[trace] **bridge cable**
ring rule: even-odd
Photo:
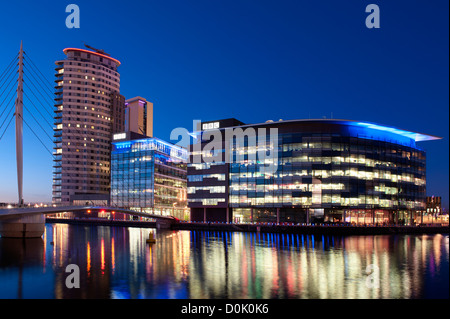
[[[41,79],[44,84],[47,85],[47,88],[51,88],[49,90],[52,95],[53,95],[54,92],[52,91],[54,90],[53,86],[52,86],[50,81],[47,79],[46,78],[36,65],[28,55],[25,51],[24,53],[25,53],[26,60],[29,60],[36,70],[40,73],[42,77]],[[46,81],[42,80],[43,77]]]
[[[49,95],[48,94],[42,86],[36,79],[33,74],[34,73],[28,72],[30,69],[29,69],[25,67],[25,71],[28,71],[26,72],[24,72],[24,74],[28,80],[32,83],[36,90],[38,90],[41,95],[44,99],[49,98],[52,102],[53,105],[54,98]],[[47,95],[46,97],[40,92],[42,91],[38,89],[32,80],[28,77],[28,73],[31,75],[31,76],[41,88]]]
[[[52,106],[54,102],[55,88],[53,84],[53,87],[50,81],[45,77],[39,69],[27,55],[25,60],[31,62],[31,63],[28,67],[28,64],[25,65],[26,71],[29,73],[36,79],[37,78],[40,81],[36,81],[50,99],[52,102]],[[37,76],[36,77],[36,78],[33,76],[33,74]]]
[[[14,117],[14,113],[11,117],[10,121],[9,121],[7,126],[6,127],[3,133],[0,137],[0,141],[1,141],[9,126],[11,122]]]
[[[3,89],[2,94],[1,92],[0,94],[0,98],[9,86],[11,83],[11,82],[14,78],[14,76],[11,77],[11,75],[13,75],[17,73],[18,72],[10,72],[8,76],[2,85],[1,84],[0,90],[2,89]],[[8,81],[9,79],[9,82],[4,89],[3,88],[3,87]]]
[[[35,120],[38,125],[43,131],[45,133],[52,143],[53,143],[53,140],[47,132],[41,125],[33,115],[28,109],[25,105],[23,105],[25,110],[26,110],[30,113],[31,117]]]
[[[54,101],[54,98],[49,96],[45,90],[42,86],[36,79],[32,73],[28,72],[28,70],[29,69],[25,68],[24,73],[25,78],[28,80],[39,93],[42,97],[46,102],[51,101],[51,105],[53,105]],[[41,89],[40,89],[35,85],[37,84]],[[43,94],[42,92],[43,91],[47,94]],[[32,78],[29,77],[30,74]]]
[[[53,130],[53,124],[49,122],[47,118],[39,111],[39,109],[28,96],[24,91],[24,96],[28,98],[29,102],[33,105],[37,112],[39,113],[46,123],[50,126],[51,130]]]
[[[34,89],[39,92],[39,93],[46,105],[51,104],[49,105],[53,106],[54,102],[53,98],[52,97],[49,101],[47,96],[46,98],[36,86],[32,80],[28,77],[27,73],[24,72],[25,78],[29,82],[33,85]],[[29,88],[30,90],[32,89],[30,88]],[[38,98],[37,95],[36,98]],[[52,107],[50,108],[52,109]]]
[[[23,121],[32,132],[35,136],[41,143],[47,151],[47,153],[48,151],[53,158],[54,155],[53,154],[42,141],[34,131],[28,124],[22,116],[22,119]]]
[[[3,111],[0,117],[0,121],[1,119],[1,118],[6,110],[8,109],[8,104],[9,106],[15,96],[13,95],[12,95],[10,100]],[[0,129],[2,128],[3,124],[7,119],[8,118],[11,111],[11,108],[10,111],[7,114],[6,112],[6,116],[1,126],[0,125]],[[15,105],[14,106],[14,102],[11,107],[13,109]]]
[[[51,115],[47,109],[43,104],[41,101],[25,82],[24,83],[26,88],[28,88],[31,92],[35,98],[41,105],[43,109],[47,114],[47,116],[48,114],[53,121],[53,116]],[[31,101],[31,99],[24,91],[24,95]]]
[[[1,120],[3,115],[8,108],[10,104],[13,100],[15,96],[14,92],[14,86],[12,86],[9,91],[4,97],[3,101],[0,104],[0,109],[4,106],[3,111],[0,112],[0,120]],[[8,99],[9,97],[9,101],[6,103],[5,103]],[[14,82],[17,83],[17,82],[18,81]]]
[[[11,118],[4,130],[0,138],[0,141],[2,137],[3,137],[7,130],[10,124],[13,117],[14,117],[14,113],[13,113]],[[11,112],[14,108],[14,106],[13,106],[8,113],[8,115],[0,126],[0,131],[1,129],[8,118],[11,114]]]
[[[14,85],[13,85],[8,93],[5,97],[1,104],[0,103],[0,108],[1,108],[8,97],[11,93],[13,88],[14,88]],[[13,94],[11,99],[10,100],[5,106],[5,108],[0,116],[0,118],[1,118],[4,112],[7,108],[7,105],[11,102],[12,98],[16,95]],[[15,83],[18,81],[17,79]]]
[[[0,77],[0,84],[2,80],[3,80],[4,76],[8,71],[9,73],[9,69],[11,68],[15,61],[17,61],[18,55],[18,53],[15,58],[11,61],[4,71]]]

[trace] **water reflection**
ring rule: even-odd
[[[73,226],[61,224],[47,225],[43,239],[29,241],[0,238],[0,298],[234,298],[331,298],[335,299],[364,298],[449,298],[448,278],[449,260],[448,235],[392,236],[355,236],[351,237],[280,234],[239,233],[182,231],[157,231],[153,229]],[[66,289],[65,282],[68,275],[64,269],[69,264],[76,264],[80,267],[81,289]],[[145,243],[150,231],[158,241],[151,245]],[[366,273],[368,265],[375,265],[378,272]],[[370,278],[379,287],[372,287],[367,284]]]
[[[0,296],[1,298],[8,288],[8,298],[23,298],[24,280],[24,274],[28,269],[45,268],[44,242],[41,238],[25,240],[5,238],[0,238]],[[10,276],[12,271],[13,276]],[[7,276],[6,279],[2,277]]]

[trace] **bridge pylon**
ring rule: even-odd
[[[21,42],[19,54],[18,84],[17,89],[17,97],[15,103],[15,114],[16,150],[17,175],[18,187],[18,204],[20,208],[24,204],[23,197],[23,42]]]

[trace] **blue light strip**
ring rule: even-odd
[[[375,131],[370,135],[374,135],[374,139],[383,139],[389,136],[390,134],[391,140],[393,136],[397,136],[397,139],[403,140],[403,143],[406,143],[405,138],[407,138],[411,141],[408,142],[416,142],[438,140],[442,139],[441,137],[409,131],[387,126],[366,122],[360,122],[351,120],[337,119],[305,119],[301,120],[289,120],[273,122],[269,122],[256,124],[249,124],[238,126],[237,127],[244,129],[248,127],[254,127],[264,125],[264,126],[271,125],[277,125],[287,123],[305,123],[309,122],[338,123],[342,125],[364,128],[370,129]],[[202,131],[194,131],[189,133],[194,139],[195,139],[204,132]],[[385,133],[378,136],[374,134],[377,130],[380,133]],[[228,128],[232,129],[233,127]],[[222,128],[221,130],[226,129]]]
[[[164,141],[157,138],[148,138],[146,139],[141,139],[128,141],[114,142],[112,143],[116,151],[126,151],[132,148],[136,144],[145,144],[150,145],[149,150],[156,150],[164,153],[170,156],[177,158],[183,159],[187,159],[187,150],[176,145],[168,143]]]
[[[384,126],[376,124],[363,122],[356,122],[353,124],[371,129],[387,132],[407,137],[417,142],[422,141],[438,140],[442,138],[434,136],[403,130],[391,127]]]

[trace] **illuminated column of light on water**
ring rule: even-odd
[[[88,240],[87,245],[86,251],[87,261],[87,265],[86,267],[87,271],[87,275],[89,278],[91,274],[90,269],[91,271],[91,252],[90,243]]]
[[[242,252],[242,262],[240,263],[241,267],[242,288],[241,294],[246,295],[247,295],[249,290],[248,287],[249,283],[248,276],[248,266],[247,259],[248,259],[246,246],[247,248],[248,246],[248,242],[247,233],[245,233],[245,237],[243,238],[241,236],[241,239],[245,239],[245,241],[242,247],[243,247]]]
[[[115,271],[115,246],[114,237],[112,237],[111,240],[111,265],[112,275],[114,275]]]
[[[101,240],[101,274],[104,275],[105,273],[105,245],[103,237]]]

